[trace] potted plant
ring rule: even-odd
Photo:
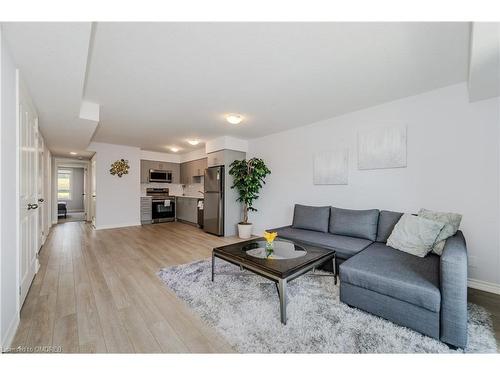
[[[250,238],[252,231],[252,223],[248,223],[248,215],[249,211],[258,211],[253,206],[254,201],[259,197],[259,192],[265,182],[265,177],[272,172],[267,167],[262,159],[257,158],[253,158],[249,160],[236,160],[231,163],[229,173],[233,178],[233,185],[230,187],[237,189],[239,196],[236,201],[243,203],[243,220],[238,225],[238,229],[239,237],[243,239]]]

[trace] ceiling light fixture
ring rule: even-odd
[[[77,155],[77,152],[70,152],[71,155]]]
[[[200,142],[200,140],[194,139],[190,140],[187,140],[187,141],[190,145],[195,146],[199,144]]]
[[[179,151],[179,148],[175,147],[170,147],[170,150],[175,153]]]
[[[238,114],[230,114],[226,116],[226,120],[231,124],[235,124],[234,125],[238,124],[243,121],[243,116],[242,116]]]

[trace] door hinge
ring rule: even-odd
[[[19,295],[21,295],[21,286],[19,286]]]

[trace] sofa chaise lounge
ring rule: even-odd
[[[447,240],[441,256],[430,254],[422,258],[397,250],[386,245],[387,240],[403,213],[374,210],[349,210],[332,207],[316,207],[296,205],[292,225],[273,229],[281,237],[305,244],[335,250],[337,255],[337,265],[340,276],[340,300],[347,305],[363,310],[442,341],[451,347],[466,347],[467,341],[467,253],[466,244],[463,234],[459,231]]]

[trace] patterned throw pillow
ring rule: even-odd
[[[445,224],[417,216],[409,214],[404,214],[395,226],[387,241],[387,245],[401,251],[420,257],[424,257],[431,251],[436,240],[444,225]]]
[[[446,239],[454,235],[458,230],[462,219],[462,215],[456,213],[438,212],[425,209],[421,209],[418,214],[418,216],[428,219],[443,223],[444,226],[437,238],[432,250],[436,255],[442,255]]]

